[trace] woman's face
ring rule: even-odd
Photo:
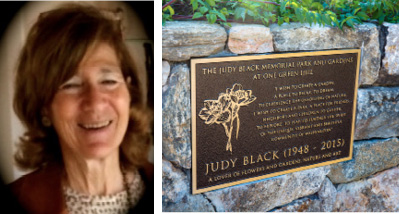
[[[51,104],[50,111],[50,116],[55,129],[59,137],[63,153],[70,152],[88,159],[103,158],[113,153],[117,152],[125,134],[128,124],[129,117],[130,95],[124,78],[114,49],[106,43],[101,43],[92,48],[87,51],[75,75],[60,86]]]

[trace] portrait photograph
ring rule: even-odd
[[[3,17],[0,51],[0,84],[1,89],[0,118],[0,172],[2,183],[1,198],[8,208],[14,213],[154,213],[154,46],[154,1],[130,2],[99,2],[95,1],[73,2],[51,2],[0,2]]]

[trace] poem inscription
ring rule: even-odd
[[[360,51],[359,49],[297,53],[219,58],[195,59],[191,60],[192,74],[192,98],[193,190],[194,194],[310,168],[334,163],[351,159],[352,155],[354,122]]]

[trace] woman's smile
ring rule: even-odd
[[[84,123],[80,123],[77,125],[84,129],[89,130],[98,130],[109,126],[112,122],[112,120],[106,120],[102,122],[96,122]]]
[[[85,142],[88,145],[106,145],[107,141],[105,140],[114,137],[112,136],[114,128],[112,122],[112,120],[105,120],[101,122],[91,122],[79,123],[78,126],[80,130],[79,132],[78,132],[81,137],[81,140]]]
[[[105,120],[101,122],[92,122],[78,123],[78,127],[79,131],[75,132],[80,135],[79,136],[81,144],[85,144],[91,148],[108,146],[108,144],[113,141],[112,140],[114,133],[115,128],[113,122],[112,124],[112,120]],[[111,141],[107,140],[111,138]]]

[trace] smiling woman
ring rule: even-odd
[[[81,157],[91,159],[107,157],[113,155],[118,156],[118,148],[123,139],[128,125],[130,102],[130,97],[127,85],[131,80],[129,76],[126,82],[120,69],[118,59],[113,48],[106,43],[99,43],[89,50],[78,67],[76,74],[60,86],[54,97],[49,109],[49,116],[59,137],[60,144],[63,151],[69,151],[63,153],[66,165],[77,153]]]
[[[69,4],[41,14],[29,33],[18,62],[15,86],[14,109],[27,130],[21,139],[15,159],[20,168],[34,170],[11,184],[11,188],[19,202],[31,213],[126,213],[130,210],[151,212],[153,205],[152,175],[153,167],[148,160],[147,154],[151,143],[150,126],[150,116],[143,95],[135,65],[124,41],[119,19],[108,12],[102,11],[92,6],[77,4]]]

